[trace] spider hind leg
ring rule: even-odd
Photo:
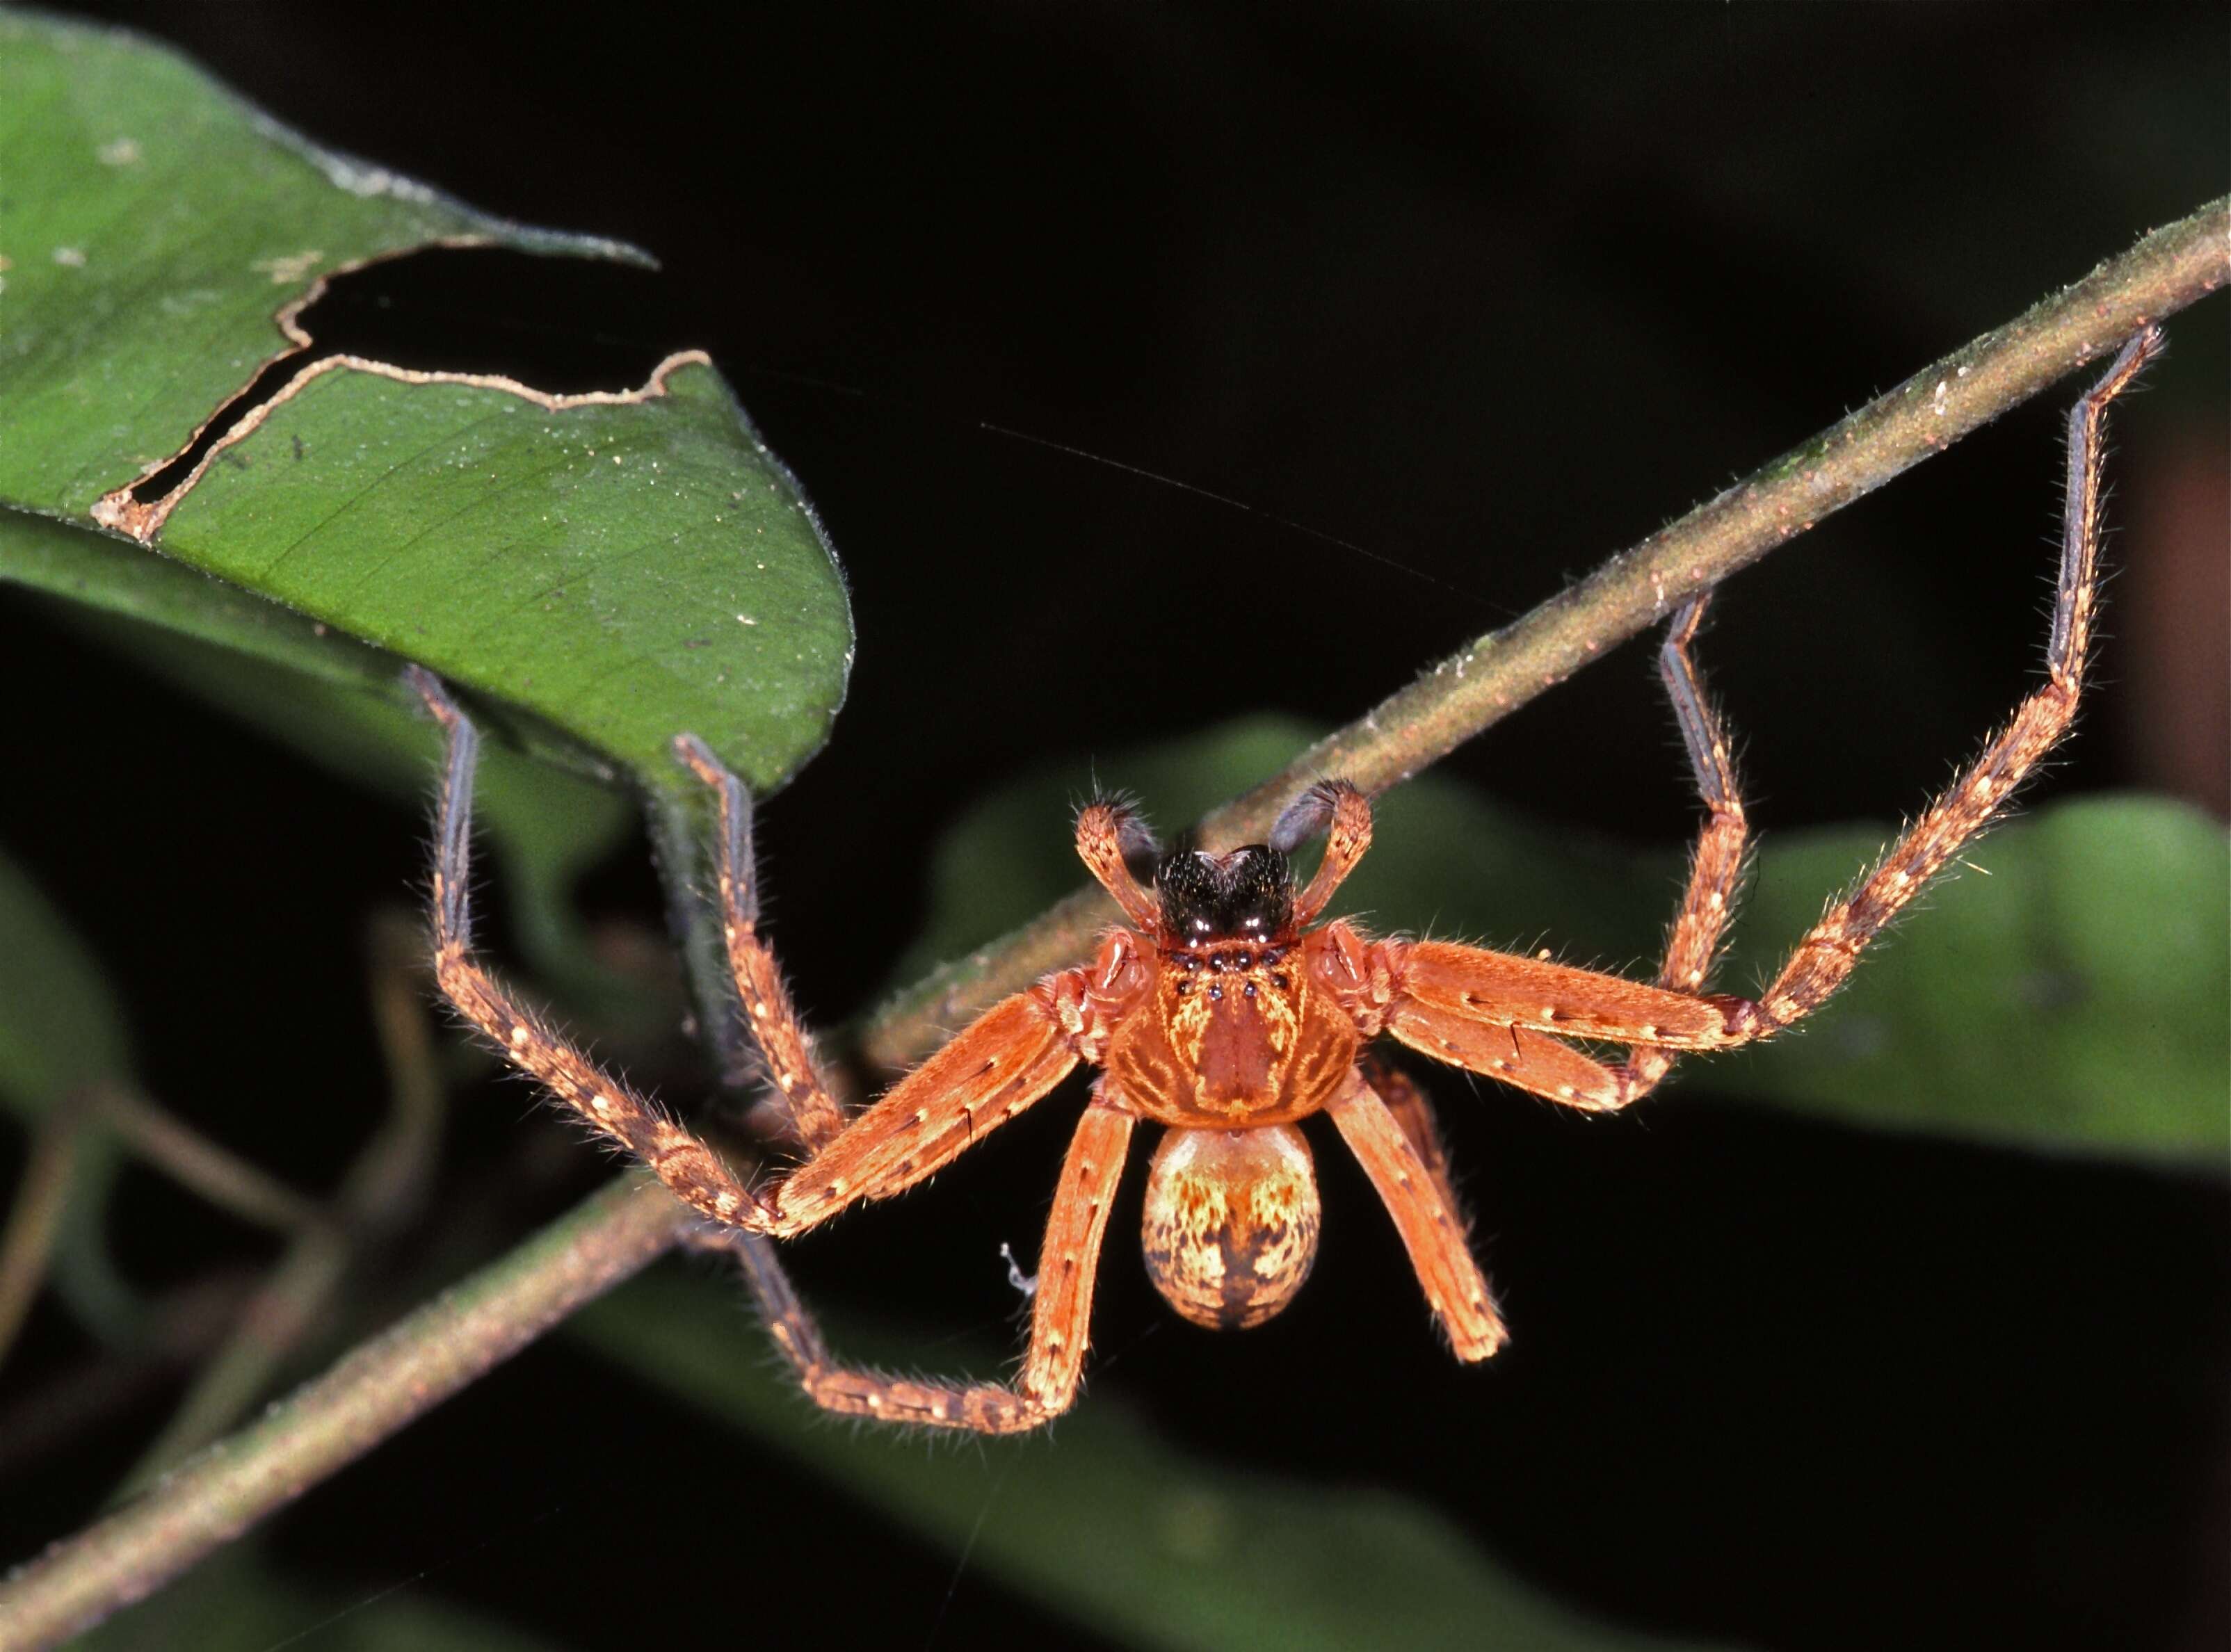
[[[1069,1409],[1080,1385],[1096,1274],[1108,1219],[1135,1120],[1121,1107],[1096,1099],[1078,1126],[1064,1164],[1037,1265],[1031,1334],[1019,1377],[1011,1384],[904,1378],[837,1362],[779,1261],[773,1244],[757,1235],[730,1229],[708,1236],[707,1242],[733,1255],[779,1349],[810,1399],[824,1410],[856,1417],[985,1434],[1010,1434],[1038,1428]]]

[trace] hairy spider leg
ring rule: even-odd
[[[1013,1384],[934,1381],[899,1377],[839,1365],[832,1358],[818,1327],[764,1240],[733,1230],[715,1238],[734,1254],[775,1341],[809,1398],[826,1410],[881,1420],[994,1434],[1027,1432],[1069,1409],[1077,1391],[1088,1342],[1093,1291],[1106,1228],[1135,1120],[1110,1100],[1105,1080],[1070,1141],[1038,1256],[1031,1335],[1020,1372]]]
[[[2070,728],[2079,701],[2098,594],[2098,554],[2100,542],[2104,428],[2107,407],[2163,347],[2163,333],[2150,326],[2129,341],[2101,378],[2069,412],[2063,540],[2047,660],[2047,681],[2022,701],[2005,726],[1854,887],[1831,904],[1738,1025],[1751,1037],[1766,1036],[1809,1013],[1843,984],[1865,945],[2002,810],[2015,790]]]
[[[2010,796],[2068,729],[2079,703],[2097,593],[2102,470],[2101,440],[2106,409],[2163,345],[2157,328],[2136,336],[2069,415],[2065,527],[2045,684],[2024,699],[2008,724],[1852,888],[1832,902],[1756,1000],[1643,986],[1618,978],[1447,943],[1381,942],[1372,949],[1390,984],[1384,1029],[1413,1048],[1566,1104],[1600,1111],[1624,1107],[1656,1079],[1645,1062],[1613,1069],[1553,1043],[1555,1038],[1590,1039],[1665,1052],[1728,1049],[1775,1035],[1821,1005],[1848,977],[1864,947],[2002,810]],[[1731,887],[1742,856],[1733,823],[1716,808],[1691,873],[1691,895],[1722,889],[1705,863],[1733,856],[1724,874]],[[1717,924],[1677,922],[1667,954],[1669,978],[1681,963],[1704,969],[1718,939]],[[1697,765],[1709,805],[1719,778]],[[1684,709],[1684,730],[1717,728],[1709,713],[1694,723]],[[1730,771],[1722,794],[1739,810]],[[1685,642],[1684,613],[1669,638]]]
[[[716,795],[719,820],[715,860],[718,895],[732,979],[768,1079],[785,1098],[797,1134],[812,1157],[777,1189],[768,1231],[788,1234],[812,1225],[853,1198],[886,1197],[939,1168],[970,1143],[986,1100],[999,1104],[993,1123],[1001,1122],[1044,1094],[1075,1062],[1073,1055],[1048,1078],[1044,1075],[1061,1057],[1049,1048],[1060,1024],[1025,1008],[1031,994],[1016,995],[980,1017],[955,1043],[969,1042],[970,1053],[910,1076],[908,1086],[941,1093],[953,1126],[923,1151],[928,1121],[896,1108],[853,1136],[840,1152],[821,1158],[847,1129],[845,1113],[813,1060],[813,1039],[788,993],[778,959],[758,930],[759,908],[748,791],[697,736],[683,734],[673,742],[676,758]],[[1120,849],[1145,829],[1127,814],[1119,815],[1113,835]],[[989,1076],[1004,1068],[1007,1074],[992,1087],[967,1082],[969,1075]],[[1049,1004],[1060,999],[1059,981],[1043,997]]]
[[[1359,1068],[1327,1112],[1391,1216],[1425,1294],[1458,1358],[1471,1363],[1490,1358],[1508,1340],[1508,1334],[1485,1279],[1471,1254],[1465,1223],[1443,1174],[1437,1174],[1403,1123]]]
[[[1468,1012],[1405,997],[1391,1008],[1385,1029],[1398,1040],[1434,1058],[1562,1104],[1589,1111],[1611,1111],[1623,1106],[1626,1086],[1622,1069],[1606,1065],[1549,1035],[1505,1021],[1483,1021]],[[1477,976],[1462,960],[1458,967],[1467,979]]]
[[[469,892],[471,815],[478,744],[477,732],[430,671],[412,665],[404,674],[445,732],[448,747],[438,805],[432,902],[436,980],[448,1001],[514,1065],[534,1078],[600,1134],[635,1155],[688,1205],[715,1222],[738,1223],[756,1208],[753,1197],[716,1153],[651,1102],[604,1070],[486,971],[473,955]]]
[[[1081,1031],[1094,1025],[1083,972],[1071,970],[998,1003],[850,1123],[835,1140],[775,1182],[760,1196],[763,1214],[741,1224],[781,1238],[802,1234],[852,1204],[889,1198],[922,1181],[1045,1095],[1078,1063]]]
[[[1064,971],[994,1005],[803,1164],[761,1193],[748,1190],[711,1146],[593,1062],[490,975],[472,952],[469,897],[470,816],[478,734],[434,675],[413,666],[407,677],[447,732],[449,748],[438,814],[434,907],[436,980],[449,1002],[514,1064],[539,1081],[593,1129],[634,1155],[692,1208],[716,1223],[780,1238],[803,1233],[855,1203],[890,1197],[919,1182],[1051,1089],[1079,1062],[1079,1047],[1097,1032],[1099,1011],[1085,971]],[[792,1021],[787,1033],[802,1048],[806,1040]],[[1117,966],[1103,958],[1103,979]]]
[[[1625,1063],[1613,1068],[1517,1023],[1479,1022],[1480,977],[1490,978],[1490,991],[1531,1003],[1537,1024],[1561,1033],[1574,1029],[1576,1017],[1601,1008],[1563,966],[1426,944],[1411,951],[1413,993],[1396,1001],[1387,1026],[1396,1037],[1427,1053],[1554,1100],[1589,1110],[1618,1110],[1649,1094],[1665,1078],[1680,1048],[1709,1048],[1724,1023],[1691,997],[1709,978],[1742,882],[1749,830],[1728,740],[1690,651],[1709,597],[1699,595],[1677,611],[1659,652],[1659,670],[1707,816],[1692,855],[1683,899],[1670,930],[1656,985],[1672,1002],[1626,994],[1628,1014],[1612,1025],[1681,1038],[1680,1043],[1636,1042]],[[1458,1003],[1436,1003],[1427,983],[1447,977]],[[1591,1034],[1618,1039],[1612,1027],[1597,1027]],[[1636,1023],[1629,1017],[1638,1004],[1646,1018]]]
[[[809,1152],[818,1152],[832,1142],[845,1126],[844,1112],[821,1075],[806,1029],[793,1006],[773,952],[759,934],[757,886],[752,842],[752,803],[741,780],[721,765],[706,745],[694,735],[682,735],[673,742],[677,758],[716,795],[718,808],[715,869],[724,940],[731,976],[766,1079],[785,1099],[793,1131]]]
[[[1669,991],[1694,993],[1704,988],[1710,975],[1744,875],[1749,827],[1723,727],[1690,652],[1709,598],[1708,593],[1691,598],[1675,616],[1659,651],[1659,671],[1707,816],[1694,849],[1684,898],[1670,931],[1656,984]],[[1674,1052],[1665,1046],[1637,1045],[1617,1073],[1617,1098],[1610,1106],[1625,1107],[1657,1087],[1674,1062]]]
[[[1470,1252],[1470,1216],[1456,1192],[1437,1119],[1429,1099],[1411,1077],[1376,1051],[1367,1050],[1358,1060],[1357,1068],[1364,1081],[1386,1105],[1410,1145],[1443,1208],[1453,1217],[1458,1242]],[[1497,1308],[1491,1281],[1486,1294],[1491,1310]]]
[[[1469,1221],[1455,1193],[1447,1157],[1431,1102],[1413,1080],[1376,1051],[1367,1049],[1356,1062],[1359,1071],[1395,1117],[1445,1204],[1469,1229]]]
[[[993,1005],[871,1106],[848,1121],[812,1059],[812,1041],[785,988],[778,959],[757,929],[757,904],[746,788],[696,737],[683,734],[674,742],[676,757],[716,794],[721,818],[715,860],[724,933],[736,991],[770,1076],[789,1101],[811,1155],[760,1196],[760,1210],[740,1223],[755,1232],[786,1237],[807,1230],[854,1203],[884,1199],[917,1184],[1049,1092],[1080,1062],[1097,1036],[1107,1001],[1093,995],[1095,980],[1106,989],[1122,974],[1128,954],[1116,940],[1104,946],[1095,972],[1064,971]],[[1124,842],[1124,823],[1110,822],[1109,841]]]

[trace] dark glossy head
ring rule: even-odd
[[[1155,869],[1154,881],[1167,940],[1182,946],[1231,940],[1265,942],[1288,933],[1293,923],[1294,881],[1287,856],[1264,845],[1251,845],[1223,855],[1181,849],[1164,857]]]

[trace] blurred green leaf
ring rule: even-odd
[[[87,1326],[113,1340],[128,1339],[141,1310],[135,1295],[116,1270],[107,1249],[103,1217],[124,1154],[113,1133],[87,1103],[91,1086],[131,1081],[131,1049],[126,1019],[90,951],[27,875],[0,855],[0,1103],[29,1129],[37,1129],[59,1108],[78,1107],[78,1139],[61,1228],[55,1239],[54,1282]]]
[[[1103,1635],[1149,1647],[1314,1649],[1523,1647],[1540,1652],[1670,1646],[1673,1642],[1583,1623],[1502,1570],[1439,1515],[1405,1498],[1375,1490],[1262,1476],[1205,1463],[1166,1443],[1104,1402],[1065,1417],[1051,1435],[976,1442],[967,1453],[932,1450],[903,1432],[813,1428],[811,1406],[769,1358],[763,1333],[728,1287],[661,1273],[639,1279],[576,1317],[569,1326],[604,1354],[841,1485],[1013,1588]]]
[[[2113,796],[2073,800],[2017,816],[1969,850],[1969,868],[1933,889],[1855,973],[1850,986],[1808,1031],[1699,1069],[1696,1083],[1791,1107],[1893,1127],[1951,1131],[2034,1146],[2075,1148],[2222,1165],[2231,1136],[2231,849],[2223,829],[2192,809],[2161,797]],[[1761,984],[1834,892],[1872,861],[1888,836],[1882,829],[1845,829],[1801,834],[1765,849],[1723,980],[1741,990]]]
[[[0,1102],[26,1119],[42,1115],[72,1092],[97,1083],[128,1079],[132,1062],[126,1020],[90,951],[28,877],[5,858],[0,858]]]
[[[615,403],[563,406],[484,383],[409,383],[342,364],[308,380],[187,490],[157,539],[163,553],[292,608],[328,629],[289,637],[292,659],[328,644],[344,656],[320,675],[370,669],[355,637],[522,707],[659,788],[687,789],[667,748],[676,731],[696,731],[763,792],[778,785],[822,743],[844,695],[851,640],[844,587],[812,513],[709,366],[685,359],[665,372],[663,392]],[[0,19],[0,168],[10,182],[6,326],[0,328],[0,504],[89,525],[97,502],[173,453],[288,345],[276,317],[323,273],[442,242],[469,240],[539,253],[613,258],[624,249],[500,223],[391,172],[320,152],[235,99],[173,54],[118,33],[12,14]],[[44,589],[99,602],[94,588],[133,576],[115,552],[48,540]],[[269,658],[271,623],[249,607],[212,600],[195,613],[203,636]]]
[[[1874,949],[1835,1003],[1790,1037],[1680,1068],[1674,1082],[1876,1126],[1927,1130],[2020,1144],[2221,1164],[2231,1139],[2231,848],[2222,829],[2185,806],[2144,797],[2071,801],[2015,818],[1984,838],[1968,857],[1977,868],[1942,882]],[[1337,907],[1378,931],[1421,932],[1558,957],[1647,978],[1678,897],[1685,853],[1633,851],[1523,823],[1457,780],[1429,773],[1381,799],[1374,850],[1343,889]],[[1280,719],[1241,721],[1150,751],[1044,771],[1001,790],[964,818],[934,854],[928,929],[896,973],[902,981],[1002,934],[1081,881],[1066,829],[1076,803],[1098,782],[1135,789],[1165,822],[1186,822],[1303,750],[1315,731]],[[1888,838],[1876,827],[1775,835],[1769,823],[1720,982],[1724,990],[1753,990]]]

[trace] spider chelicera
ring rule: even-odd
[[[1159,854],[1143,824],[1120,803],[1093,803],[1077,819],[1077,850],[1128,923],[1108,932],[1090,966],[1061,971],[994,1005],[867,1109],[850,1118],[822,1079],[756,918],[746,789],[692,736],[676,739],[676,754],[719,799],[718,894],[734,984],[761,1056],[806,1157],[771,1183],[748,1187],[708,1144],[596,1065],[487,972],[472,952],[467,889],[475,731],[430,673],[410,674],[449,736],[433,887],[436,973],[448,1000],[508,1056],[732,1239],[774,1335],[815,1403],[849,1415],[998,1434],[1031,1429],[1067,1409],[1082,1378],[1096,1268],[1132,1133],[1142,1120],[1167,1127],[1149,1171],[1142,1236],[1149,1274],[1180,1315],[1210,1327],[1257,1326],[1286,1307],[1310,1271],[1321,1216],[1310,1153],[1297,1124],[1325,1113],[1388,1209],[1433,1313],[1461,1360],[1484,1360],[1505,1343],[1506,1330],[1470,1245],[1427,1101],[1413,1083],[1372,1052],[1380,1037],[1576,1109],[1616,1111],[1649,1093],[1681,1054],[1728,1049],[1780,1033],[1821,1005],[1850,974],[1866,945],[1987,824],[2069,726],[2079,701],[2096,592],[2101,432],[2105,408],[2160,347],[2151,329],[2134,339],[2069,416],[2067,511],[2045,682],[1858,883],[1833,901],[1756,998],[1704,992],[1745,860],[1747,826],[1723,733],[1690,657],[1704,598],[1675,614],[1659,661],[1707,815],[1655,984],[1454,943],[1368,937],[1346,920],[1321,921],[1333,894],[1369,846],[1372,813],[1362,792],[1337,779],[1310,787],[1286,810],[1263,846]],[[1012,1384],[908,1380],[835,1364],[766,1242],[810,1230],[855,1204],[889,1197],[923,1180],[1044,1096],[1080,1063],[1103,1069],[1064,1161],[1040,1255],[1027,1352]],[[1321,865],[1298,891],[1287,857],[1322,830],[1328,838]],[[1607,1065],[1567,1042],[1626,1047],[1626,1060]],[[1157,855],[1148,883],[1129,868]]]

